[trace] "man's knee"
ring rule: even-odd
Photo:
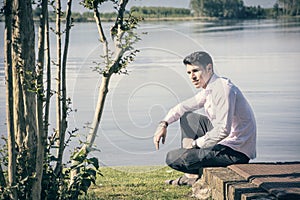
[[[200,160],[197,157],[197,151],[199,150],[193,149],[176,149],[178,150],[174,150],[167,153],[166,160],[166,164],[170,167],[176,170],[187,173],[197,174],[199,170],[200,166],[198,166]]]
[[[177,156],[176,150],[175,150],[168,152],[166,156],[166,164],[171,167],[175,164],[178,159],[178,154]]]
[[[177,150],[173,150],[167,153],[166,160],[166,164],[172,168],[175,169],[179,170],[177,169],[181,168],[185,166],[184,156],[185,158],[184,154],[186,153],[186,150],[184,149],[175,149]]]
[[[187,112],[183,114],[180,119],[180,125],[182,126],[186,126],[188,123],[189,122],[195,117],[192,116],[196,114],[192,112]]]

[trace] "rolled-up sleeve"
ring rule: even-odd
[[[198,110],[198,109],[202,108],[205,102],[206,96],[206,94],[204,90],[201,90],[200,92],[195,95],[195,96],[184,101],[178,104],[174,107],[170,109],[167,115],[165,116],[164,121],[167,121],[169,125],[170,124],[178,120],[185,112]]]

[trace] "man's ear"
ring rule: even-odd
[[[206,71],[209,72],[213,73],[211,72],[213,72],[213,68],[212,64],[208,64],[206,67]]]

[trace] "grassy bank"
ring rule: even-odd
[[[167,167],[151,166],[152,167],[107,167],[101,169],[103,176],[98,177],[96,185],[91,187],[87,196],[82,197],[82,199],[109,200],[109,199],[128,200],[151,200],[156,199],[168,200],[166,199],[172,200],[177,199],[181,200],[186,199],[184,200],[195,199],[191,197],[192,192],[190,187],[184,186],[179,187],[177,186],[166,185],[164,182],[165,180],[177,178],[183,174]]]

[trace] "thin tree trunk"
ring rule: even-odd
[[[9,186],[12,188],[10,196],[11,199],[18,199],[17,194],[16,188],[14,187],[16,184],[16,145],[14,131],[14,118],[13,114],[14,109],[13,102],[13,84],[12,61],[12,48],[11,44],[12,40],[12,0],[7,0],[3,3],[5,3],[5,32],[4,37],[5,44],[4,48],[5,56],[5,72],[6,80],[5,78],[6,84],[6,113],[7,121],[8,143],[8,176]],[[6,187],[6,182],[4,178],[2,168],[0,164],[1,170],[0,178],[1,186]]]
[[[87,139],[87,143],[83,145],[79,151],[79,152],[83,151],[85,154],[85,156],[87,156],[94,143],[101,118],[103,111],[106,95],[108,93],[108,89],[110,78],[112,74],[107,74],[102,76],[101,88],[99,89],[99,93],[97,102],[97,106],[95,111],[92,125]],[[98,29],[98,33],[100,38],[100,42],[104,43],[103,44],[103,49],[105,61],[105,63],[108,68],[109,64],[108,45],[108,43],[104,33],[97,4],[94,4],[94,9],[93,7],[95,21]],[[71,180],[69,186],[70,187],[71,187],[75,178],[77,174],[77,170],[72,170],[71,173]],[[75,165],[79,164],[78,161],[73,160],[71,165]]]
[[[116,54],[116,58],[109,68],[108,71],[103,73],[101,85],[99,92],[97,104],[92,125],[87,140],[87,145],[83,145],[87,153],[89,152],[93,145],[95,140],[100,122],[102,115],[105,101],[108,90],[109,82],[112,74],[116,71],[115,69],[119,62],[120,57],[123,55],[123,51],[121,50],[119,45],[118,45],[121,41],[123,30],[120,29],[120,27],[123,23],[123,18],[125,10],[126,5],[128,2],[128,0],[121,1],[117,19],[114,26],[111,30],[112,33],[116,31],[117,38],[115,40],[115,44],[117,53]],[[105,53],[104,57],[106,58],[106,64],[109,65],[108,44],[105,36],[103,30],[97,6],[94,6],[94,15],[98,29],[100,40],[103,44],[104,53]],[[115,36],[114,33],[111,34]]]
[[[63,56],[62,65],[62,130],[63,135],[62,137],[64,141],[65,137],[65,134],[67,126],[67,111],[68,107],[67,102],[67,92],[66,88],[67,88],[66,84],[67,82],[66,78],[67,72],[66,73],[67,61],[68,51],[70,34],[70,30],[72,25],[71,18],[71,10],[72,0],[68,0],[66,13],[67,13],[66,19],[66,23],[65,40]],[[64,147],[63,145],[61,152],[62,155],[63,153]]]
[[[109,63],[108,47],[108,43],[104,34],[99,13],[96,5],[94,5],[94,16],[97,26],[100,40],[103,44],[104,56],[107,65],[108,71],[103,72],[101,85],[99,91],[97,105],[94,116],[90,131],[87,139],[87,143],[82,148],[87,155],[92,147],[94,143],[97,133],[101,119],[104,107],[106,96],[108,92],[108,88],[110,79],[113,73],[115,73],[118,67],[119,61],[122,56],[124,52],[120,44],[121,42],[122,36],[124,32],[120,27],[122,27],[125,8],[129,0],[121,0],[117,18],[114,26],[112,27],[111,32],[112,36],[115,37],[116,55],[113,63]]]
[[[34,194],[33,199],[40,199],[41,197],[41,186],[43,171],[44,152],[46,143],[46,136],[44,135],[43,120],[43,108],[44,90],[43,79],[44,63],[45,29],[46,11],[47,13],[48,0],[42,0],[42,12],[40,15],[40,22],[38,40],[39,38],[38,45],[38,49],[37,72],[37,126],[38,130],[37,143],[37,149],[36,172],[36,181],[34,182],[33,189],[33,196]]]
[[[44,114],[44,124],[43,129],[44,127],[44,133],[47,138],[48,135],[49,118],[50,104],[50,100],[52,95],[51,88],[51,69],[50,44],[49,37],[50,39],[49,32],[49,28],[48,11],[48,7],[47,10],[46,14],[45,33],[45,59],[46,65],[45,63],[47,73],[46,76],[46,90]],[[48,156],[46,154],[46,150],[44,150],[44,156]],[[47,197],[46,196],[44,200],[46,200],[49,198]]]
[[[101,119],[104,107],[106,96],[108,92],[108,88],[110,79],[111,78],[111,74],[107,74],[109,75],[103,75],[102,78],[101,85],[99,91],[97,105],[94,116],[93,122],[90,130],[89,135],[87,139],[87,143],[84,147],[84,148],[87,152],[88,153],[92,147],[94,143],[97,133],[98,129]]]
[[[63,151],[64,153],[65,143],[64,145],[65,138],[65,134],[67,126],[67,116],[68,108],[67,101],[66,80],[66,67],[69,43],[70,31],[72,23],[71,20],[71,10],[72,0],[68,0],[67,7],[66,25],[65,40],[63,56],[61,70],[61,104],[62,108],[61,109],[61,128],[59,137],[59,141],[58,158],[57,165],[55,171],[56,174],[60,173],[62,169]]]
[[[100,123],[104,107],[106,96],[108,92],[108,88],[110,79],[111,77],[111,73],[110,75],[102,76],[101,86],[100,87],[98,97],[97,106],[95,110],[94,119],[93,118],[92,128],[91,128],[87,139],[87,143],[83,145],[79,151],[77,152],[84,152],[84,156],[87,157],[88,154],[91,150],[97,135],[98,128]],[[75,179],[78,172],[79,171],[73,169],[71,172],[71,175],[69,187],[70,188],[74,182]],[[76,166],[80,163],[74,159],[72,161],[72,166]]]
[[[46,72],[47,70],[46,80],[47,84],[46,89],[45,105],[44,118],[44,132],[45,136],[48,136],[49,117],[50,103],[50,99],[52,94],[51,89],[51,71],[50,48],[50,44],[49,37],[50,39],[49,32],[49,28],[48,11],[48,7],[46,12],[47,16],[46,17],[45,31],[45,35],[46,41],[45,42],[46,58],[45,56],[46,64]]]
[[[72,162],[72,166],[76,166],[81,163],[77,160],[77,156],[81,156],[80,160],[82,160],[82,157],[87,157],[89,153],[93,148],[93,147],[102,116],[105,102],[108,91],[110,79],[114,73],[118,73],[121,68],[120,61],[125,52],[131,48],[129,47],[123,47],[122,42],[123,36],[125,32],[124,28],[123,19],[125,10],[128,0],[120,0],[119,5],[118,15],[115,22],[114,26],[110,30],[111,35],[113,38],[115,46],[115,58],[112,60],[110,60],[108,48],[108,42],[105,36],[102,26],[100,16],[98,10],[98,2],[93,5],[94,16],[97,26],[100,40],[103,44],[103,48],[105,63],[106,65],[102,73],[102,77],[101,84],[98,95],[97,106],[95,110],[93,121],[91,125],[88,136],[87,141],[81,148],[78,153],[74,155]],[[71,172],[71,180],[69,185],[69,189],[71,187],[75,179],[78,171],[73,169]]]
[[[64,141],[61,140],[62,129],[62,125],[61,121],[62,117],[61,102],[61,2],[60,0],[56,0],[56,37],[57,45],[56,43],[57,49],[57,59],[56,63],[57,67],[57,73],[56,82],[57,80],[56,89],[57,96],[56,99],[56,134],[58,138],[57,142],[57,146],[59,146],[64,145]],[[59,159],[58,160],[56,164],[55,174],[58,175],[58,174],[61,170],[61,166],[62,164]],[[60,158],[59,157],[60,150],[58,148],[57,154],[57,158]]]
[[[87,139],[87,143],[83,148],[88,152],[90,148],[91,149],[93,145],[95,140],[102,115],[105,101],[107,93],[108,93],[108,89],[110,78],[112,74],[108,74],[104,73],[102,77],[101,85],[99,91],[97,103],[97,107],[96,107],[93,120],[89,134]],[[103,44],[103,49],[105,61],[105,65],[109,65],[108,44],[107,40],[104,33],[101,21],[100,15],[97,6],[98,5],[94,6],[94,17],[97,25],[99,37],[100,37],[100,40]]]

